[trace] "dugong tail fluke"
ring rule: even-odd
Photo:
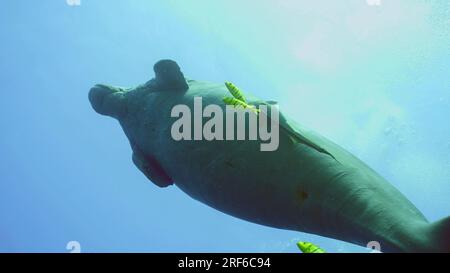
[[[96,113],[117,118],[131,144],[133,164],[152,182],[162,188],[175,185],[193,198],[227,214],[255,223],[276,228],[305,232],[345,241],[366,247],[371,242],[378,242],[382,252],[450,252],[450,216],[432,224],[406,197],[384,178],[359,159],[338,145],[318,134],[305,128],[279,111],[278,149],[268,152],[260,151],[262,140],[243,141],[199,138],[194,141],[189,138],[176,139],[171,132],[176,119],[173,115],[174,108],[181,106],[180,114],[189,121],[183,130],[194,132],[191,111],[196,112],[195,99],[201,97],[202,103],[197,112],[206,112],[206,107],[216,110],[209,117],[223,116],[226,106],[222,99],[231,94],[225,85],[193,80],[186,80],[177,63],[170,60],[162,60],[154,65],[155,77],[146,83],[133,88],[122,88],[105,85],[96,85],[89,91],[89,100]],[[244,100],[255,107],[272,104],[249,95]],[[200,123],[204,122],[205,116],[199,119]],[[247,132],[250,124],[245,124]]]

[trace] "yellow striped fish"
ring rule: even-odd
[[[230,82],[225,82],[225,85],[229,91],[233,96],[235,98],[245,103],[246,103],[245,97],[244,96],[241,90],[235,86],[235,85]]]
[[[250,105],[247,103],[242,91],[233,84],[230,82],[225,82],[225,85],[230,93],[234,96],[232,97],[224,97],[223,100],[226,105],[231,105],[235,107],[235,108],[240,107],[244,109],[249,109],[253,111],[257,114],[261,111],[254,106],[255,105]]]
[[[241,107],[244,109],[249,109],[253,111],[257,114],[261,111],[255,107],[255,106],[247,104],[247,103],[237,99],[233,97],[224,97],[223,100],[226,105],[230,105],[236,107],[234,108]]]
[[[304,253],[326,253],[326,251],[325,251],[319,247],[309,242],[301,242],[301,241],[297,243],[298,248]]]
[[[225,82],[225,85],[229,91],[234,97],[226,97],[222,100],[228,105],[232,105],[235,107],[249,108],[253,110],[257,114],[261,112],[261,110],[252,105],[248,104],[244,96],[242,91],[240,89],[230,82]],[[327,151],[314,143],[300,134],[290,125],[288,121],[284,120],[285,121],[281,120],[282,126],[279,128],[283,131],[285,131],[292,143],[300,142],[309,146],[317,150],[322,153],[326,153],[332,157],[335,158],[332,154]],[[272,102],[273,103],[262,103],[265,105],[270,106],[270,104],[277,104]]]

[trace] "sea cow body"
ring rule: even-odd
[[[164,59],[155,65],[156,78],[145,84],[132,89],[124,89],[103,85],[97,85],[91,89],[89,96],[93,108],[100,114],[111,116],[118,119],[132,146],[134,163],[156,185],[164,187],[174,184],[193,198],[227,214],[256,223],[277,228],[306,232],[333,238],[365,246],[371,241],[379,241],[383,252],[450,252],[449,228],[450,224],[449,218],[430,224],[418,209],[394,187],[360,160],[329,140],[311,131],[305,129],[281,114],[279,123],[281,128],[278,149],[270,152],[261,151],[261,141],[174,140],[171,134],[172,125],[176,119],[170,115],[175,105],[186,105],[193,110],[194,97],[201,97],[204,106],[215,104],[225,108],[222,98],[230,94],[224,85],[189,80],[185,80],[176,63]],[[257,99],[248,99],[249,103],[259,106],[267,103]]]

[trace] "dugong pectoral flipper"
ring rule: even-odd
[[[133,162],[140,171],[151,181],[156,185],[160,187],[167,187],[173,185],[173,181],[167,174],[155,158],[151,156],[147,156],[142,153],[140,149],[133,145],[133,149],[132,160]]]

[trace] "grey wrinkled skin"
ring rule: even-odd
[[[277,228],[300,231],[337,239],[364,246],[371,241],[379,241],[383,252],[450,252],[449,230],[450,224],[449,218],[430,224],[418,209],[387,181],[357,158],[329,140],[299,125],[281,114],[280,119],[280,142],[278,150],[271,152],[260,152],[260,141],[174,141],[171,136],[171,127],[176,118],[171,118],[171,110],[175,105],[184,104],[193,109],[193,98],[200,95],[203,99],[203,107],[209,104],[216,104],[225,107],[222,98],[230,95],[224,85],[190,80],[186,80],[177,64],[169,60],[162,60],[155,65],[155,78],[135,88],[127,89],[98,84],[90,90],[89,97],[92,106],[98,113],[116,118],[120,123],[131,144],[134,164],[157,186],[166,187],[174,184],[193,198],[227,214],[256,223]],[[248,96],[249,103],[259,106],[268,103]]]

